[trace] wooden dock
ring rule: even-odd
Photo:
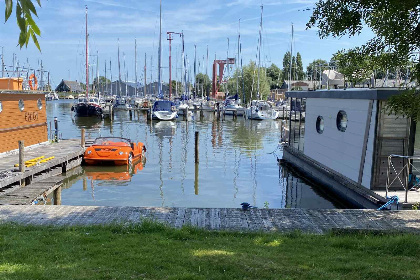
[[[57,143],[46,143],[25,149],[25,161],[43,156],[47,158],[55,157],[45,162],[26,167],[24,172],[19,172],[19,168],[14,166],[19,162],[19,156],[18,152],[12,152],[2,156],[0,159],[0,204],[29,204],[39,196],[48,194],[60,187],[63,179],[60,175],[77,166],[81,166],[84,149],[81,145],[81,141],[77,139],[72,140],[61,140]]]
[[[11,222],[27,225],[58,226],[122,224],[139,223],[146,219],[163,223],[176,228],[188,225],[210,230],[286,232],[301,231],[306,233],[325,234],[333,230],[344,231],[405,232],[420,234],[420,211],[389,211],[322,209],[318,210],[300,209],[253,209],[246,211],[236,208],[182,208],[126,207],[74,206],[61,206],[27,205],[23,206],[7,205],[0,207],[0,223]]]

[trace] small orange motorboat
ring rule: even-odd
[[[117,165],[126,165],[131,164],[135,161],[142,159],[146,150],[146,148],[142,142],[134,143],[130,139],[118,137],[100,137],[95,139],[95,140],[91,146],[87,148],[84,154],[84,162],[89,165],[95,165],[107,163]]]

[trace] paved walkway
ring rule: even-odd
[[[162,222],[177,228],[187,225],[213,230],[258,231],[270,231],[289,232],[295,230],[311,233],[322,234],[332,229],[354,229],[388,231],[399,231],[420,233],[420,211],[411,210],[399,211],[353,210],[316,210],[294,209],[253,209],[245,212],[240,209],[224,208],[158,208],[136,207],[109,207],[87,206],[70,206],[2,205],[0,209],[0,223],[11,222],[28,225],[82,225],[124,223],[137,223],[146,218]]]

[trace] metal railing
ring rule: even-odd
[[[413,165],[413,160],[420,160],[420,156],[407,156],[395,155],[393,154],[388,156],[387,180],[386,183],[386,197],[388,197],[389,188],[397,179],[405,191],[405,203],[407,203],[409,187],[409,174],[412,173],[412,170],[415,169],[419,175],[420,171]],[[403,159],[403,166],[398,173],[395,166],[392,161],[393,158]],[[391,181],[390,176],[391,178],[391,171],[393,171],[396,177]],[[412,174],[412,180],[414,179]],[[402,175],[402,178],[399,176]]]

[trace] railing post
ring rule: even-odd
[[[25,141],[22,140],[18,141],[19,149],[19,172],[23,173],[25,172],[25,168],[24,151],[24,142]],[[22,187],[25,186],[25,178],[23,178],[20,184]]]

